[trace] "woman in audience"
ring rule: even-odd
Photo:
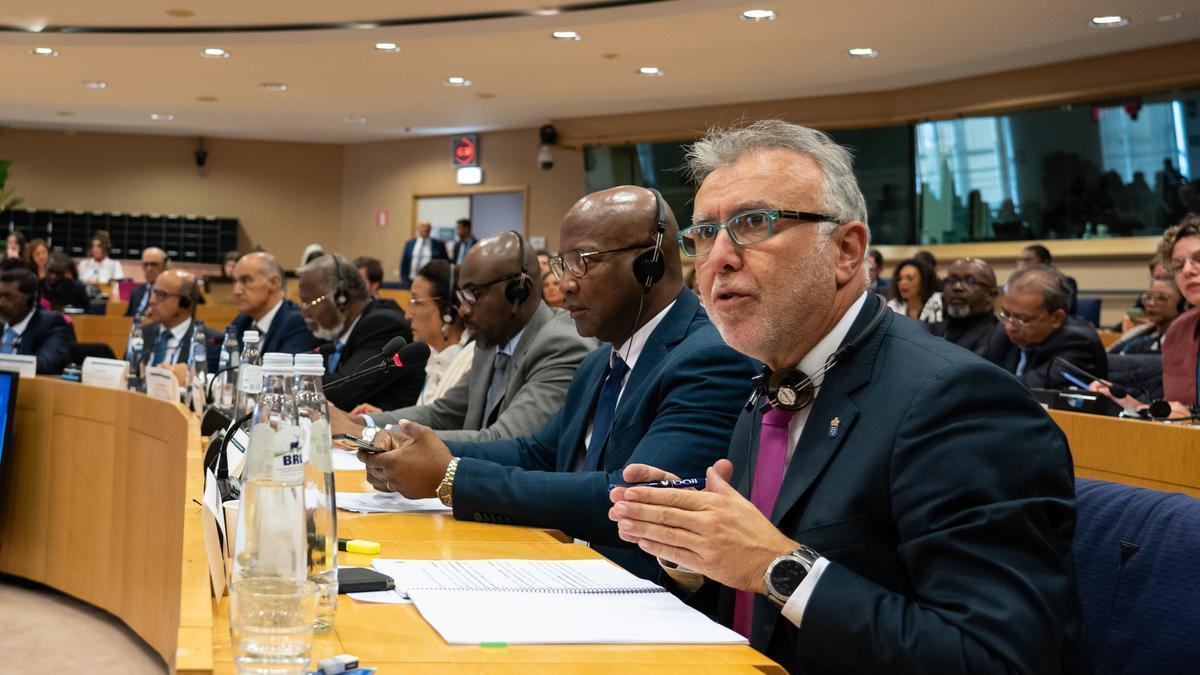
[[[541,277],[543,301],[550,307],[555,308],[565,308],[565,297],[560,287],[557,279],[552,272],[547,271]]]
[[[54,311],[62,311],[66,306],[86,310],[90,301],[87,286],[77,279],[77,272],[74,260],[64,252],[56,251],[49,254],[46,269],[46,276],[41,282],[41,296],[49,301]]]
[[[19,231],[13,231],[8,235],[7,241],[5,258],[12,258],[25,259],[26,255],[26,239],[23,233]]]
[[[234,269],[241,256],[239,251],[235,250],[231,250],[226,252],[223,257],[221,279],[232,280],[234,276]]]
[[[49,251],[47,243],[42,238],[38,238],[31,241],[27,247],[26,251],[27,259],[34,267],[40,280],[46,276],[46,267],[49,255]]]
[[[1160,353],[1162,340],[1170,324],[1186,309],[1187,305],[1172,278],[1167,275],[1153,279],[1147,292],[1143,293],[1140,299],[1144,310],[1145,322],[1135,325],[1123,333],[1119,339],[1108,347],[1108,352],[1114,354],[1135,354]]]
[[[895,269],[888,307],[896,312],[927,323],[937,323],[942,321],[942,296],[937,286],[938,282],[934,270],[922,261],[915,259],[907,259],[900,262]]]
[[[91,241],[90,256],[82,261],[78,268],[79,280],[85,284],[106,285],[112,281],[124,277],[123,270],[120,264],[109,257],[112,246],[110,238],[106,230],[97,230]]]

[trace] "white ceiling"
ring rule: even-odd
[[[0,125],[342,143],[478,130],[532,127],[554,119],[897,88],[1190,40],[1200,36],[1200,0],[1010,0],[1001,3],[976,0],[843,0],[832,4],[800,0],[677,0],[606,9],[466,22],[457,21],[390,28],[190,34],[29,33],[0,31]],[[161,28],[351,22],[511,11],[524,12],[579,3],[505,0],[288,2],[229,0],[3,0],[0,25],[29,28],[63,26]],[[1102,30],[1088,27],[1090,17],[1111,12],[1132,18],[1128,27]],[[740,11],[754,7],[775,9],[777,21],[757,24],[739,20]],[[879,50],[878,59],[850,59],[845,50],[863,45]],[[578,43],[550,40],[550,31],[572,29],[584,36]],[[201,47],[228,48],[231,59],[201,59]],[[471,88],[448,88],[442,81],[457,74],[473,81]],[[396,41],[403,51],[382,54],[371,47],[376,41]],[[636,75],[639,66],[658,66],[667,72],[663,78]],[[263,92],[261,82],[286,82],[286,93]],[[57,58],[31,55],[35,45],[58,49]],[[83,88],[84,80],[104,80],[110,85],[101,91]],[[190,19],[168,16],[167,9],[195,11]],[[172,113],[172,122],[153,122],[151,113]],[[365,116],[366,124],[347,124],[346,116]],[[1182,12],[1176,21],[1158,18]]]

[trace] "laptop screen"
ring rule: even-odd
[[[17,390],[18,373],[9,371],[0,371],[0,476],[2,474],[7,454],[11,453],[13,432],[12,427],[15,422],[15,410]]]

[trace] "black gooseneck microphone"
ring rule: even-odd
[[[393,368],[403,368],[406,360],[410,362],[419,359],[423,356],[427,358],[430,351],[429,346],[424,343],[407,344],[406,340],[398,335],[386,343],[381,353],[382,359],[369,367],[363,368],[346,377],[334,381],[324,385],[323,390],[326,394],[346,384],[389,371]]]
[[[1111,395],[1116,398],[1124,398],[1130,394],[1129,388],[1096,375],[1085,370],[1061,357],[1056,357],[1052,360],[1068,369],[1095,380],[1108,384]],[[1159,399],[1151,402],[1147,408],[1136,412],[1140,417],[1163,421],[1168,419],[1172,411],[1169,401]],[[1195,416],[1186,418],[1170,421],[1184,421],[1196,418],[1200,416]]]

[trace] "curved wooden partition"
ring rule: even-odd
[[[46,584],[107,611],[123,621],[161,655],[172,670],[211,669],[212,606],[198,503],[202,492],[201,452],[198,423],[182,406],[135,393],[97,388],[50,378],[23,378],[19,384],[13,446],[5,452],[6,476],[0,487],[0,570]],[[184,559],[185,544],[191,559]]]

